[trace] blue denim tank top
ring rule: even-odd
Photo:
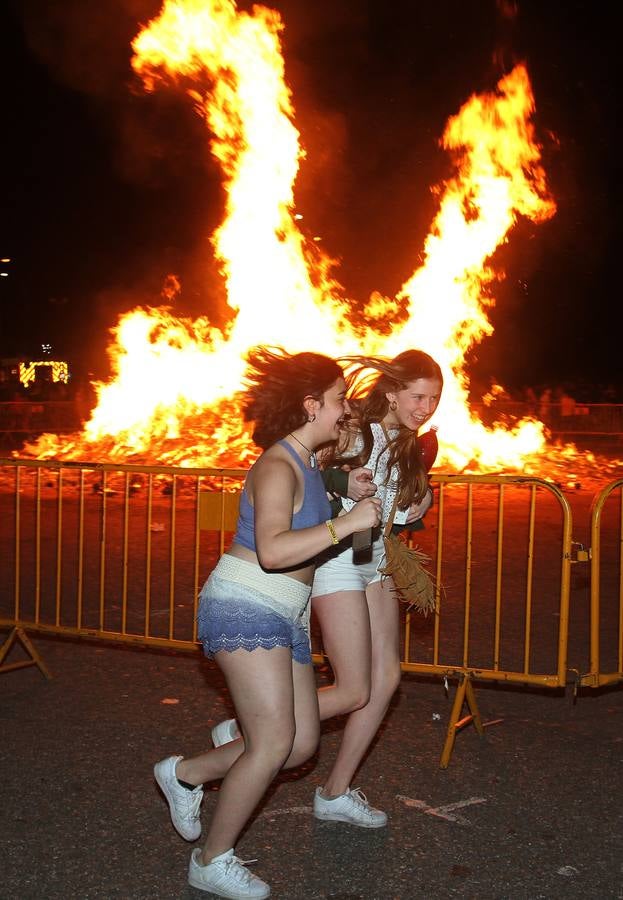
[[[331,510],[320,471],[316,469],[310,469],[306,467],[297,453],[284,439],[277,442],[286,449],[295,460],[303,473],[304,479],[304,494],[302,506],[299,511],[293,514],[291,526],[292,530],[298,530],[317,525],[331,517]],[[240,497],[239,514],[234,541],[239,544],[255,552],[254,517],[254,509],[248,500],[245,483]]]

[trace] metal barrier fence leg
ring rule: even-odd
[[[482,723],[469,673],[464,673],[460,678],[452,709],[448,726],[446,739],[440,761],[440,768],[447,768],[452,754],[457,731],[469,722],[473,722],[477,732],[481,736],[485,735]],[[459,720],[459,716],[466,701],[471,713]]]
[[[33,665],[37,665],[42,673],[47,679],[51,679],[52,675],[46,666],[41,657],[22,628],[15,627],[10,633],[4,643],[0,648],[0,673],[26,667]],[[17,661],[12,663],[3,664],[3,661],[16,641],[20,642],[28,654],[30,658],[26,660]]]

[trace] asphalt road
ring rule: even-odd
[[[622,809],[623,688],[584,694],[574,704],[572,693],[538,691],[517,687],[477,686],[476,693],[484,721],[489,723],[481,740],[470,725],[459,734],[448,770],[438,767],[454,686],[447,698],[440,682],[404,675],[399,694],[356,781],[373,803],[389,812],[389,827],[371,831],[315,820],[310,812],[313,792],[330,766],[341,733],[339,720],[325,726],[318,756],[301,770],[278,779],[236,847],[241,858],[258,858],[255,871],[272,885],[273,897],[282,900],[388,900],[464,898],[472,900],[623,899]],[[0,844],[0,896],[3,900],[124,898],[198,898],[206,895],[187,886],[186,873],[191,848],[173,831],[165,803],[152,779],[153,762],[172,753],[190,755],[209,745],[209,726],[229,713],[227,694],[217,669],[200,657],[37,637],[35,643],[55,677],[47,682],[35,667],[0,674],[2,834]],[[201,815],[206,824],[216,796],[208,790]]]

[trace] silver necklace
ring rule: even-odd
[[[317,468],[317,460],[315,452],[311,450],[302,443],[293,433],[289,433],[289,436],[293,438],[309,454],[309,464],[311,469],[313,470]]]

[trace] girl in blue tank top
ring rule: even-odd
[[[253,422],[253,438],[263,452],[246,477],[235,541],[219,562],[200,593],[199,633],[206,655],[214,657],[227,682],[243,737],[190,759],[177,755],[161,760],[154,768],[155,777],[168,803],[173,825],[186,840],[195,841],[201,835],[200,808],[204,783],[223,779],[203,849],[194,849],[189,866],[189,884],[222,897],[267,897],[271,889],[233,854],[237,839],[278,770],[300,765],[315,752],[319,737],[318,703],[311,660],[308,625],[311,584],[317,555],[351,534],[379,524],[380,502],[373,497],[361,501],[349,512],[333,520],[315,456],[317,447],[336,441],[348,407],[342,370],[333,360],[315,353],[289,354],[260,347],[249,354],[248,388],[243,407],[245,421]]]

